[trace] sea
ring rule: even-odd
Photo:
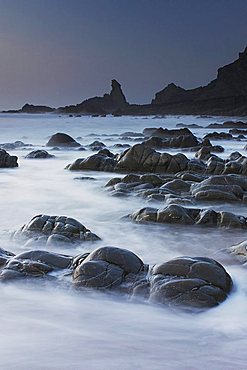
[[[225,129],[213,130],[205,127],[211,123],[222,123],[230,117],[169,116],[161,117],[93,117],[89,116],[73,117],[50,114],[0,114],[0,143],[11,143],[19,140],[34,146],[7,151],[12,155],[18,156],[19,167],[12,169],[0,169],[0,247],[18,254],[27,249],[22,244],[12,240],[12,233],[38,214],[63,215],[75,218],[100,237],[102,241],[66,247],[43,247],[51,251],[73,256],[90,251],[100,246],[114,246],[129,249],[138,255],[146,264],[153,265],[180,256],[205,256],[213,258],[222,263],[233,279],[234,289],[227,300],[217,307],[200,314],[186,313],[143,302],[131,302],[118,295],[111,296],[97,291],[87,292],[75,290],[69,282],[57,278],[57,284],[48,280],[16,281],[0,284],[0,315],[1,319],[0,338],[0,369],[21,370],[165,370],[246,370],[247,324],[247,268],[225,253],[224,249],[247,239],[247,232],[242,230],[215,229],[173,225],[146,225],[136,224],[123,217],[145,206],[161,207],[165,205],[155,201],[151,203],[139,196],[113,197],[105,187],[109,179],[120,176],[112,173],[88,171],[72,172],[64,168],[78,158],[84,158],[94,153],[86,146],[96,140],[102,141],[114,154],[125,149],[113,147],[119,143],[133,145],[138,142],[128,136],[122,140],[123,133],[130,132],[140,133],[147,127],[176,128],[177,124],[197,124],[203,128],[191,128],[192,132],[199,138],[212,131],[229,132]],[[85,147],[85,152],[76,149],[54,149],[45,147],[49,137],[58,132],[69,134]],[[218,154],[223,158],[236,151],[245,154],[246,139],[211,141],[216,145],[222,145],[226,152]],[[204,208],[230,211],[247,217],[247,207],[242,204],[217,203],[203,204]],[[56,157],[49,159],[25,159],[26,154],[35,149],[46,149]],[[79,180],[74,178],[91,176],[95,180]],[[174,154],[182,150],[171,149],[165,151]],[[192,158],[195,153],[184,151],[185,155]]]

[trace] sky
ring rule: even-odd
[[[173,82],[185,88],[192,88],[206,84],[217,76],[217,68],[236,59],[238,55],[247,45],[247,0],[0,0],[0,109],[8,109],[19,108],[26,103],[49,105],[55,107],[79,103],[88,97],[99,96],[110,91],[110,81],[114,78],[120,82],[127,99],[131,103],[149,103],[156,92],[162,89],[169,83]]]

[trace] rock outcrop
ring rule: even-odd
[[[197,89],[186,90],[173,84],[168,85],[165,89],[157,93],[152,101],[152,106],[156,107],[157,111],[161,111],[165,113],[196,114],[218,114],[222,115],[227,114],[243,115],[247,113],[247,47],[243,53],[239,53],[239,58],[235,61],[223,67],[218,69],[217,78],[211,82],[207,86],[196,88]]]
[[[110,94],[106,94],[102,97],[96,97],[88,99],[79,104],[70,106],[62,107],[58,108],[58,111],[62,113],[88,113],[95,114],[120,113],[125,110],[128,105],[120,84],[119,82],[113,79],[111,83],[111,90]]]

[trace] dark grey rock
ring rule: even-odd
[[[3,269],[0,274],[0,281],[6,281],[14,279],[27,278],[40,278],[45,276],[55,270],[67,269],[71,266],[72,262],[72,257],[54,253],[49,252],[42,250],[33,250],[21,253],[11,258]]]
[[[80,259],[74,264],[73,281],[76,286],[82,287],[108,289],[117,287],[125,282],[130,274],[134,275],[138,275],[144,267],[144,265],[140,258],[138,257],[132,252],[128,250],[114,247],[101,247],[90,253],[86,258]]]
[[[187,310],[193,310],[195,309],[204,310],[218,305],[225,300],[231,291],[232,287],[232,280],[230,276],[226,271],[223,266],[214,260],[209,258],[199,257],[180,257],[170,261],[154,266],[151,271],[150,278],[150,301],[164,305],[175,307],[183,308]]]
[[[33,217],[30,222],[25,225],[19,230],[14,234],[14,239],[21,240],[25,240],[31,245],[56,245],[59,243],[64,243],[68,244],[75,243],[80,243],[86,241],[95,241],[101,239],[93,233],[78,221],[72,218],[64,216],[58,216],[38,215]]]
[[[36,159],[42,159],[51,158],[55,157],[55,156],[48,153],[47,151],[43,150],[37,150],[33,151],[26,155],[25,158]]]
[[[161,223],[165,224],[167,223],[185,225],[195,225],[215,227],[228,228],[238,228],[247,229],[247,218],[243,216],[239,216],[229,212],[217,212],[213,210],[202,209],[194,208],[187,208],[174,204],[172,204],[160,209],[154,208],[149,207],[143,208],[129,215],[129,218],[137,222],[145,223],[146,222]]]
[[[79,147],[80,145],[79,143],[75,141],[72,137],[64,133],[57,133],[53,135],[52,135],[46,145],[46,146],[51,147],[55,147],[53,146],[60,147]]]

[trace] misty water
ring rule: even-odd
[[[54,247],[49,250],[74,256],[101,246],[110,245],[129,249],[136,253],[145,263],[152,264],[164,262],[178,256],[206,256],[214,258],[223,264],[234,280],[234,290],[226,301],[219,306],[202,314],[186,314],[143,302],[129,302],[117,296],[108,296],[98,292],[75,291],[68,283],[43,281],[15,282],[0,285],[1,299],[0,369],[61,369],[129,370],[138,369],[210,369],[215,370],[246,369],[247,295],[247,270],[220,250],[247,239],[247,231],[174,226],[141,225],[126,221],[121,217],[149,204],[141,197],[133,196],[126,198],[112,197],[104,187],[107,181],[117,174],[98,172],[71,172],[63,169],[76,158],[89,156],[93,151],[63,150],[49,150],[56,158],[37,160],[23,158],[32,148],[7,151],[19,157],[19,169],[0,169],[1,208],[0,219],[0,247],[18,254],[25,250],[23,246],[11,240],[11,233],[27,222],[36,214],[63,215],[75,218],[102,238],[100,242],[71,247]],[[177,123],[194,123],[204,126],[214,122],[224,122],[225,118],[170,117],[160,119],[141,117],[73,117],[50,115],[0,115],[0,144],[18,140],[32,144],[36,150],[42,148],[48,140],[49,136],[57,132],[64,132],[77,139],[84,146],[95,140],[103,141],[113,153],[120,150],[110,148],[117,143],[136,143],[126,140],[122,141],[118,135],[127,131],[141,132],[146,127],[160,127],[175,128]],[[236,150],[244,154],[245,141],[212,141],[213,144],[225,146],[226,151],[219,155],[223,157]],[[225,209],[247,216],[247,209],[242,205],[220,203],[213,207],[219,210]],[[211,130],[198,128],[191,131],[201,138]],[[95,177],[94,181],[74,180],[81,176]],[[154,203],[150,205],[162,207],[161,203]],[[184,152],[191,157],[194,153]],[[212,207],[211,203],[204,206]]]

